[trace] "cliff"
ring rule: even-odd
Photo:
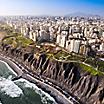
[[[90,74],[90,73],[85,71],[78,63],[70,62],[66,62],[60,61],[53,59],[49,58],[45,53],[38,54],[38,55],[34,53],[29,52],[25,52],[21,50],[17,49],[12,49],[8,47],[4,48],[1,48],[5,51],[2,51],[3,53],[4,54],[15,59],[23,64],[24,64],[28,65],[32,72],[37,74],[39,76],[45,78],[55,85],[56,89],[58,85],[58,88],[64,91],[65,91],[66,96],[69,97],[68,94],[70,94],[81,103],[84,104],[104,104],[104,76],[95,75],[95,76]]]
[[[38,59],[36,58],[34,58],[34,62],[33,60],[32,64],[28,57],[27,59],[31,64],[31,66],[34,66],[33,69],[34,70],[40,74],[38,75],[42,75],[53,80],[56,85],[61,87],[63,89],[69,93],[70,93],[75,96],[84,104],[103,104],[104,102],[104,76],[97,76],[99,75],[94,76],[87,72],[83,71],[79,65],[75,63],[71,62],[67,63],[68,62],[60,62],[55,60],[47,59],[45,54],[41,54]]]

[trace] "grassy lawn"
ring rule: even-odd
[[[99,60],[97,60],[93,58],[89,57],[85,57],[78,55],[74,54],[70,54],[64,51],[61,51],[56,54],[48,53],[47,56],[51,59],[63,60],[68,62],[69,61],[70,62],[71,61],[77,64],[84,70],[89,72],[93,75],[104,75],[104,62]],[[74,62],[75,61],[77,62]]]
[[[57,59],[59,59],[64,60],[65,58],[65,57],[69,56],[69,54],[63,51],[58,52],[56,55],[53,56]]]
[[[16,42],[23,47],[26,47],[33,43],[34,42],[30,39],[28,39],[22,36],[19,36],[16,38]]]
[[[91,75],[104,75],[104,73],[98,70],[97,70],[91,66],[90,66],[80,63],[79,66],[84,70],[91,73]]]
[[[103,72],[104,72],[104,61],[99,61],[98,64],[98,70],[99,70]]]
[[[20,47],[18,46],[25,47],[26,47],[33,43],[33,41],[22,36],[18,35],[17,36],[5,38],[3,41],[4,44],[10,44],[14,47]]]

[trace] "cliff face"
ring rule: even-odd
[[[26,64],[30,67],[32,71],[37,73],[38,75],[43,76],[47,78],[53,82],[54,82],[55,85],[60,87],[62,89],[70,93],[74,96],[75,96],[84,104],[104,104],[104,76],[93,76],[89,73],[82,70],[79,65],[72,62],[60,62],[56,60],[47,58],[45,54],[44,53],[39,55],[40,56],[33,55],[35,54],[22,52],[19,50],[15,50],[7,48],[3,48],[4,52],[9,55],[9,56],[14,57],[22,62]]]
[[[48,59],[45,54],[41,54],[38,58],[34,57],[36,58],[31,57],[31,54],[30,57],[27,57],[28,62],[30,62],[30,64],[33,69],[34,70],[41,75],[45,76],[46,77],[51,79],[57,83],[57,85],[69,92],[71,93],[79,99],[84,104],[104,104],[104,77],[102,76],[94,76],[90,75],[90,73],[84,71],[76,64],[72,62],[68,63],[64,62],[60,62],[55,60]]]

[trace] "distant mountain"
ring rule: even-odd
[[[78,12],[74,12],[76,13],[71,13],[64,16],[66,16],[77,17],[77,16],[80,17],[101,17],[99,15],[89,14]]]

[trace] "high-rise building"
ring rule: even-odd
[[[80,40],[75,40],[74,45],[74,47],[73,52],[78,53],[79,53],[80,45],[81,41],[80,43]]]

